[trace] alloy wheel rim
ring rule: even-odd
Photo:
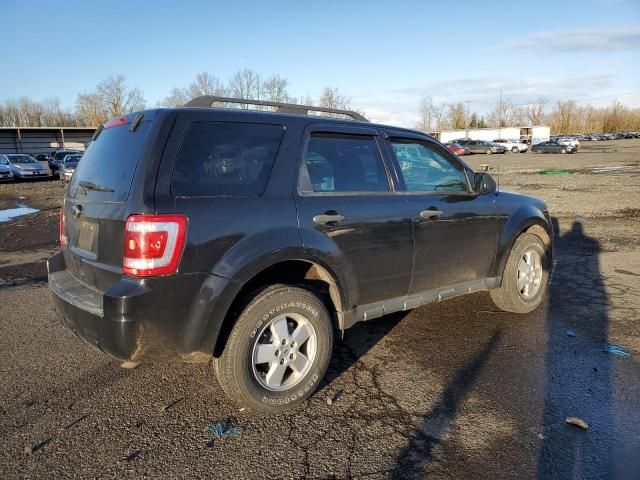
[[[539,252],[532,250],[527,250],[522,256],[518,263],[517,280],[517,285],[518,291],[521,297],[526,300],[532,299],[538,292],[540,288],[542,279],[542,260]]]
[[[275,317],[265,325],[256,337],[252,352],[252,368],[254,376],[261,386],[272,391],[284,391],[292,388],[302,381],[312,366],[317,352],[317,338],[315,330],[308,318],[298,313],[287,313]]]

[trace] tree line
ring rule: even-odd
[[[415,128],[427,132],[431,132],[450,129],[483,128],[495,128],[511,126],[523,126],[546,125],[551,127],[552,134],[588,133],[604,133],[640,130],[640,109],[627,107],[617,100],[607,107],[596,107],[589,105],[580,105],[573,100],[559,101],[552,104],[543,96],[527,104],[514,104],[510,98],[504,98],[500,95],[493,110],[485,116],[469,110],[469,103],[464,102],[448,103],[436,103],[431,95],[421,98],[418,108],[419,120]]]
[[[593,133],[640,130],[640,109],[632,109],[617,101],[607,107],[594,107],[590,105],[580,105],[573,100],[559,101],[552,104],[543,96],[527,104],[514,104],[510,98],[504,98],[500,95],[493,110],[485,116],[470,110],[470,102],[438,103],[430,96],[423,97],[418,104],[417,112],[419,120],[415,128],[428,132],[451,129],[538,125],[549,125],[553,133],[561,134],[574,133]],[[78,94],[74,109],[65,109],[57,97],[39,102],[25,97],[0,101],[0,127],[96,127],[111,118],[133,111],[145,109],[148,105],[141,89],[129,86],[123,74],[105,78],[93,90]],[[235,73],[225,81],[208,72],[199,73],[189,85],[173,88],[165,98],[158,102],[157,106],[175,107],[183,105],[193,98],[202,95],[210,95],[320,106],[326,108],[355,110],[351,105],[351,99],[334,87],[325,87],[317,99],[309,95],[299,98],[290,95],[288,79],[280,75],[263,76],[251,69],[244,69]],[[249,108],[246,104],[236,107]]]
[[[0,126],[9,127],[96,127],[110,119],[128,112],[146,109],[148,105],[142,91],[138,87],[131,88],[123,75],[110,76],[98,84],[94,90],[78,94],[74,109],[70,110],[63,108],[59,99],[55,98],[40,102],[24,97],[17,99],[8,99],[0,102]],[[351,109],[351,100],[334,87],[325,87],[317,101],[309,95],[301,98],[293,97],[289,92],[289,81],[280,75],[262,76],[251,69],[244,69],[235,73],[226,82],[207,72],[201,72],[188,86],[172,88],[167,97],[157,103],[157,106],[172,107],[182,106],[194,97],[205,95],[225,96],[238,98],[320,106],[324,108],[343,109]],[[240,108],[250,108],[246,105],[228,105]]]

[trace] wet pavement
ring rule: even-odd
[[[640,215],[632,207],[640,182],[638,174],[597,173],[598,182],[622,185],[610,197],[621,200],[594,213],[590,193],[579,190],[596,175],[549,178],[516,172],[524,162],[553,162],[546,156],[505,156],[501,161],[515,163],[502,179],[520,190],[536,190],[556,204],[558,230],[556,264],[546,305],[524,317],[498,311],[484,292],[357,325],[336,346],[330,370],[319,392],[299,409],[277,417],[261,417],[239,408],[221,392],[210,365],[146,363],[130,371],[80,341],[63,327],[51,312],[46,285],[26,267],[19,273],[27,279],[0,288],[0,434],[0,478],[30,477],[189,478],[614,478],[640,478],[640,244],[638,238]],[[229,420],[243,430],[234,438],[214,438],[207,429],[212,422]],[[26,217],[0,227],[0,236],[9,242],[25,228],[41,228]],[[48,247],[32,238],[17,237],[36,246],[23,251],[27,265],[40,265],[39,254]],[[620,165],[639,157],[640,145],[628,157],[611,156],[610,165]],[[608,344],[619,345],[630,357],[603,351]],[[572,416],[588,422],[588,430],[564,422]],[[0,278],[7,278],[18,266],[0,266]],[[32,218],[56,222],[44,210]],[[18,250],[0,250],[3,260]],[[559,163],[529,168],[557,168]],[[595,165],[609,164],[599,158]]]

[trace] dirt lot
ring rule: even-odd
[[[491,162],[503,188],[544,197],[557,221],[556,263],[547,305],[524,317],[496,311],[486,292],[444,302],[359,325],[338,342],[330,371],[320,391],[299,410],[274,418],[262,418],[239,409],[221,393],[209,365],[148,363],[130,371],[84,344],[62,327],[50,310],[43,260],[55,247],[61,187],[57,181],[0,185],[0,209],[13,207],[18,200],[42,211],[0,225],[0,390],[0,478],[17,477],[294,478],[640,478],[640,141],[636,140],[587,143],[578,155],[513,154],[470,157],[473,166]],[[207,429],[211,422],[233,416],[243,431],[237,438],[213,440]],[[620,345],[631,355],[627,357],[602,352],[607,343]],[[564,423],[572,415],[590,423],[587,431]],[[570,170],[565,174],[539,174],[543,170]]]

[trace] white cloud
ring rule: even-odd
[[[532,33],[511,42],[506,46],[521,49],[541,49],[562,52],[601,52],[621,50],[640,49],[640,28],[586,29],[570,30]]]

